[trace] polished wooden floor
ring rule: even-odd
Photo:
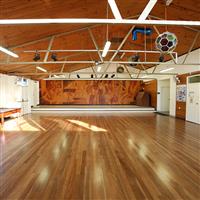
[[[200,199],[200,126],[177,119],[155,114],[124,114],[120,113],[116,114],[97,114],[59,115],[60,116],[51,115],[45,115],[33,114],[20,119],[6,121],[4,127],[1,131],[0,135],[1,139],[0,154],[0,200],[14,200],[19,199],[38,200],[49,199],[53,200],[72,199],[82,199],[86,200],[91,199],[110,199],[114,200],[121,199],[126,200],[160,199],[179,200],[183,199],[188,200],[192,199],[196,200]]]

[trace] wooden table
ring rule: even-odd
[[[2,126],[4,123],[4,118],[9,117],[14,114],[19,113],[21,113],[21,108],[0,108],[0,116]]]

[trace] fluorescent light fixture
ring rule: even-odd
[[[101,70],[101,66],[98,66],[97,71],[98,72],[102,71]]]
[[[1,46],[0,47],[0,51],[1,51],[13,57],[18,58],[19,56],[11,51]]]
[[[120,12],[115,1],[116,0],[108,0],[108,2],[110,6],[114,16],[115,16],[116,19],[122,19]]]
[[[155,5],[157,2],[157,0],[150,0],[148,4],[147,5],[138,19],[139,20],[146,20],[146,19]]]
[[[47,70],[41,67],[37,66],[36,68],[41,71],[46,72],[47,72]]]
[[[104,48],[102,55],[102,57],[106,57],[107,54],[110,48],[111,44],[111,42],[109,41],[107,41]]]
[[[174,69],[175,68],[167,68],[169,69],[165,69],[160,71],[161,73],[164,72],[170,71]]]

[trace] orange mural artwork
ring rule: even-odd
[[[115,105],[124,104],[122,105],[134,104],[135,98],[140,90],[141,82],[139,81],[117,81],[113,80],[91,81],[87,81],[83,80],[79,81],[51,80],[47,81],[43,80],[40,83],[40,104],[43,105],[84,105],[82,104],[91,105],[108,105],[112,104]]]

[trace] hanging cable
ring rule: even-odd
[[[107,23],[106,37],[106,41],[108,41],[108,33],[109,29],[108,31],[109,28]],[[109,6],[107,1],[107,18],[108,20],[109,10]]]
[[[166,21],[168,17],[167,16],[167,6],[165,4],[165,19]],[[168,30],[168,26],[166,24],[165,28],[167,32]]]
[[[147,54],[146,56],[147,45],[146,41],[147,39],[146,34],[144,34],[144,38],[145,42],[144,40],[145,46],[144,44],[145,50],[144,48],[145,52],[145,63],[146,61]],[[146,25],[145,27],[145,33],[146,31]]]

